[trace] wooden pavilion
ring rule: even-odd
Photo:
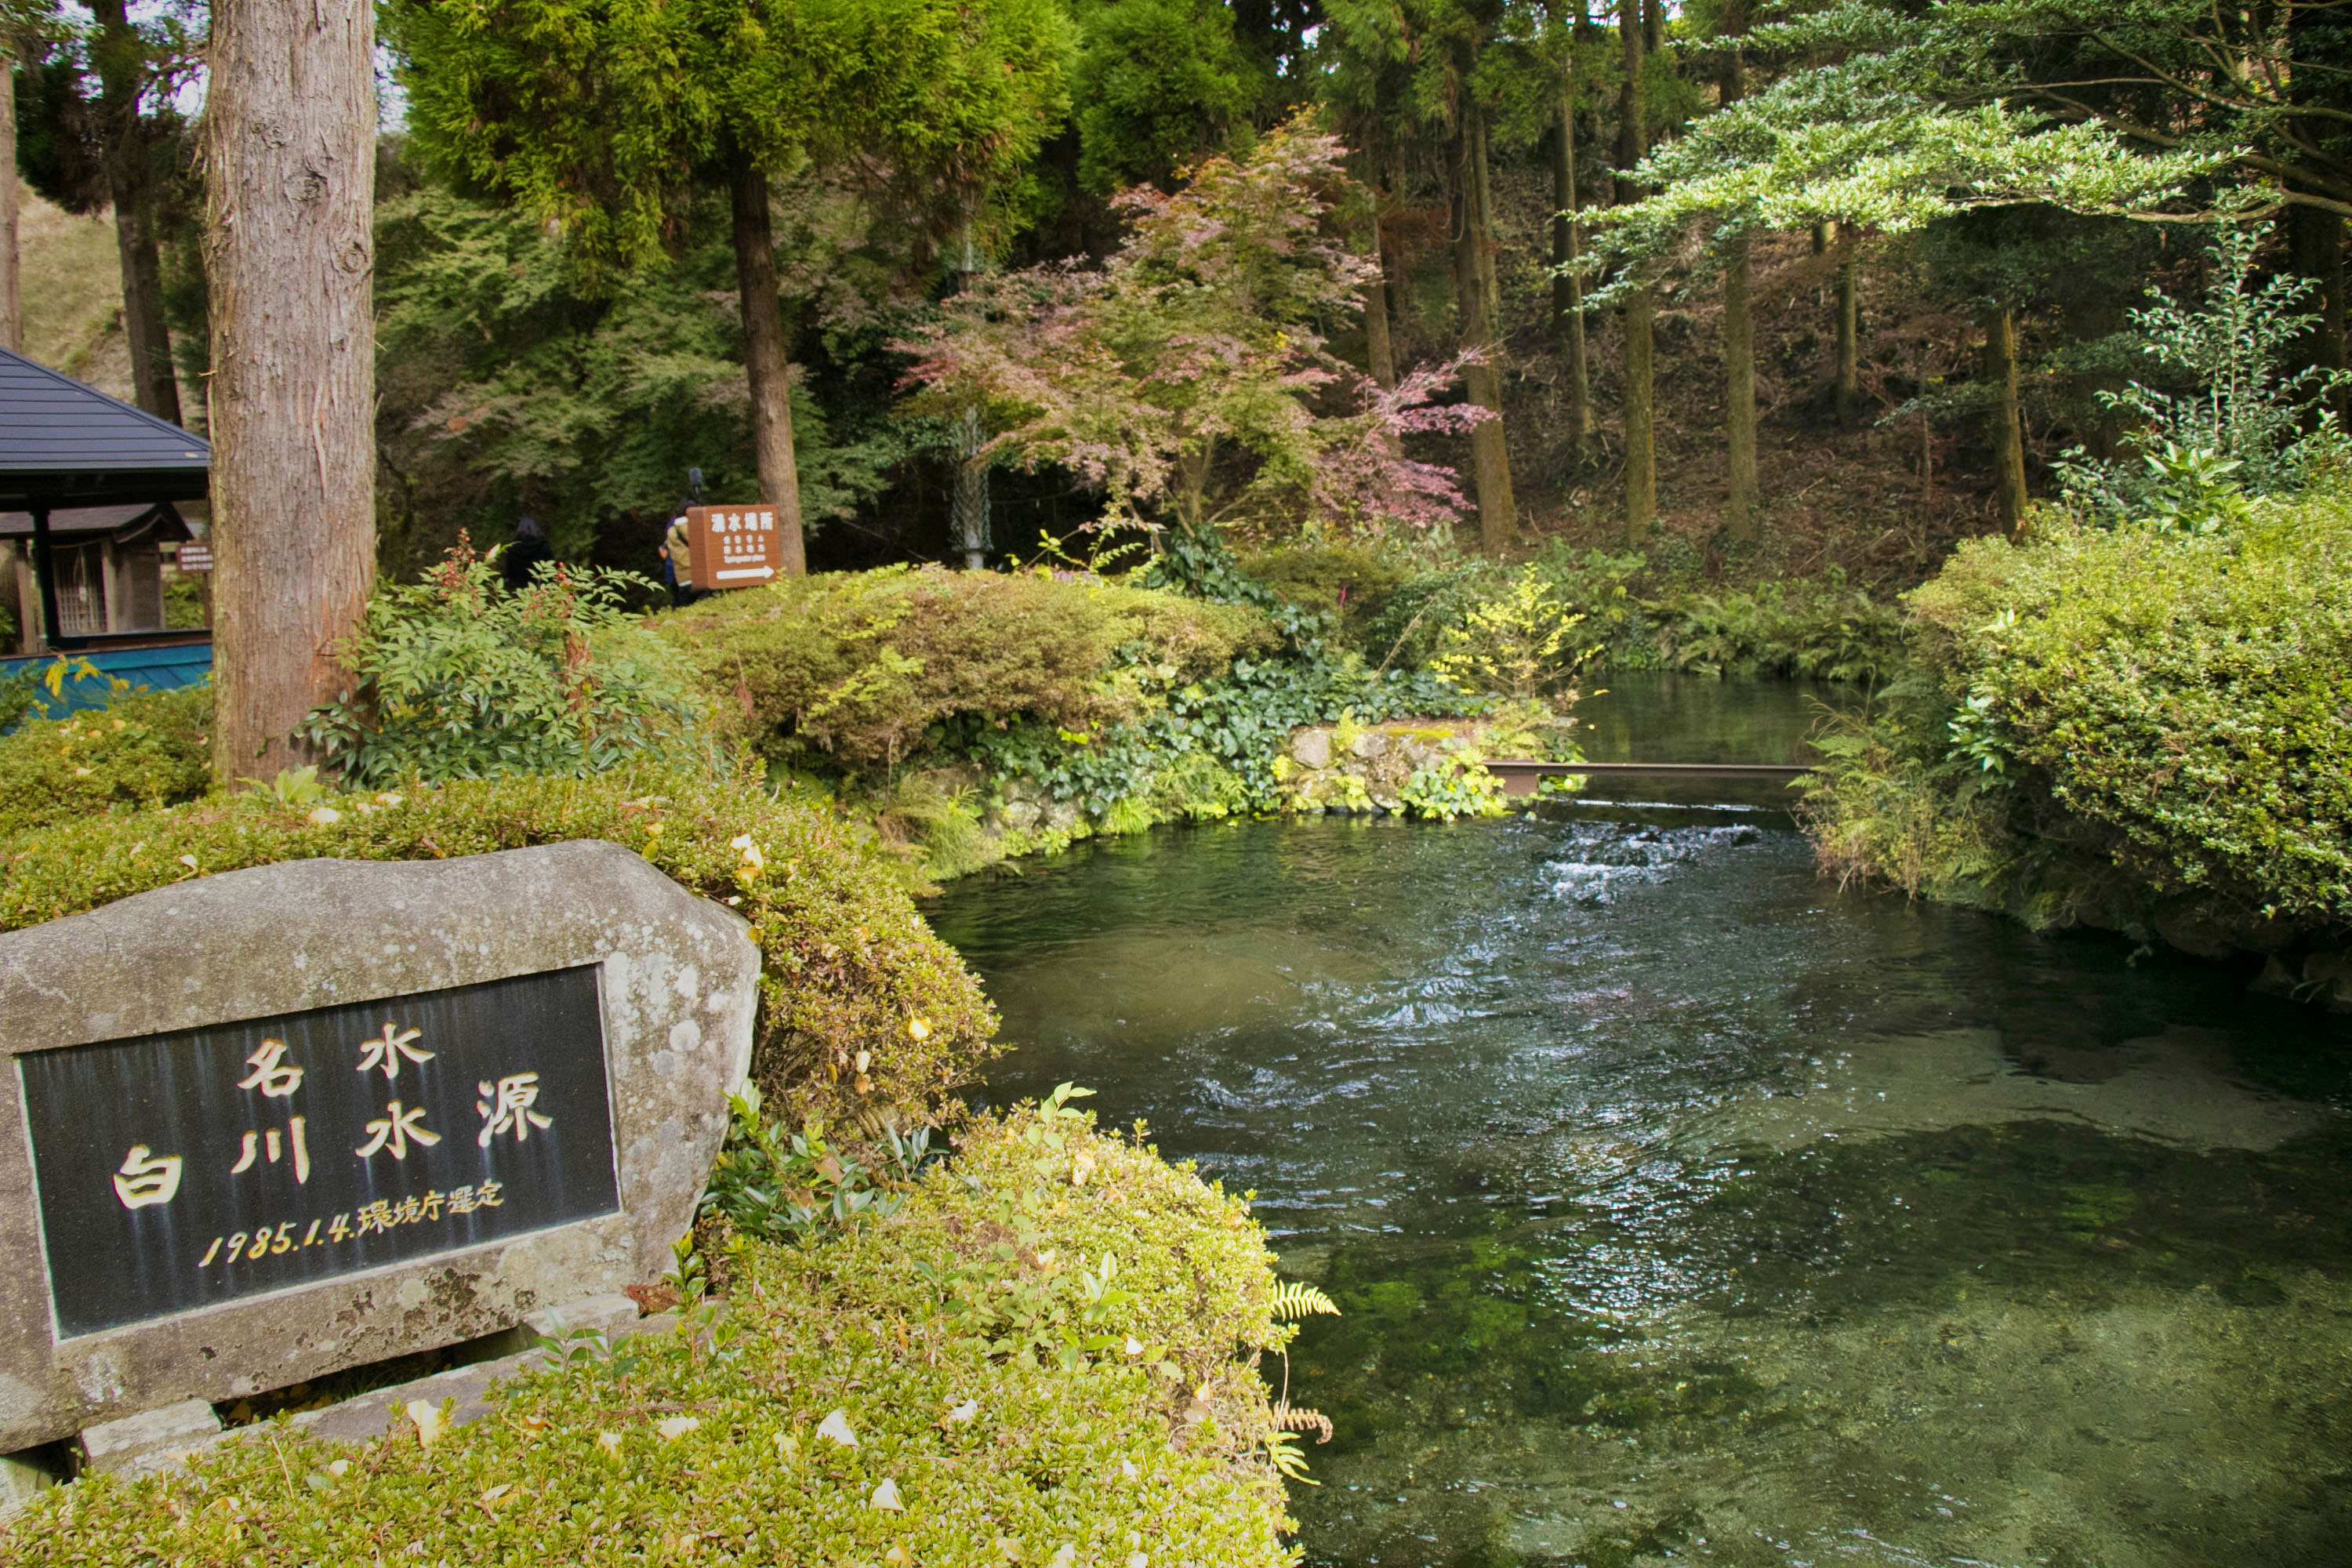
[[[15,353],[0,348],[0,550],[14,559],[0,582],[16,588],[20,654],[74,653],[108,671],[153,687],[184,684],[209,668],[210,628],[167,629],[162,575],[164,552],[191,537],[175,504],[207,496],[210,447],[204,439]]]

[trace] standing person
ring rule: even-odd
[[[520,593],[529,586],[540,566],[553,563],[553,555],[541,527],[530,514],[523,514],[517,521],[512,538],[501,555],[501,572],[506,587],[511,593]]]
[[[688,580],[690,568],[688,520],[682,506],[667,524],[658,553],[662,561],[662,578],[669,587],[674,607],[688,605],[702,595]]]

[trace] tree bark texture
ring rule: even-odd
[[[1577,149],[1572,80],[1564,78],[1559,89],[1553,148],[1553,195],[1555,209],[1552,237],[1554,328],[1567,359],[1567,412],[1571,447],[1580,465],[1589,456],[1593,430],[1581,278],[1568,269],[1580,258],[1580,241],[1576,168]]]
[[[1986,377],[1996,395],[1992,439],[1995,466],[1995,513],[2004,532],[2014,536],[2021,528],[2027,500],[2018,367],[2012,312],[2001,310],[1988,320],[1984,364]]]
[[[205,244],[211,299],[212,537],[215,552],[214,769],[222,784],[273,776],[301,760],[290,734],[310,709],[349,687],[337,650],[359,625],[375,574],[375,381],[371,291],[373,199],[377,123],[373,10],[365,0],[216,0],[212,8],[205,138],[207,194]]]
[[[738,154],[730,181],[732,236],[736,257],[755,458],[762,501],[776,506],[782,571],[791,577],[806,574],[805,541],[794,458],[788,364],[774,256],[768,175],[747,157]]]
[[[1858,376],[1859,294],[1859,262],[1850,257],[1837,268],[1835,287],[1836,310],[1833,402],[1840,428],[1852,429],[1861,417]]]
[[[1465,368],[1465,388],[1473,403],[1491,414],[1470,432],[1482,550],[1493,555],[1506,549],[1516,525],[1516,508],[1503,423],[1498,314],[1490,239],[1492,205],[1486,175],[1483,118],[1476,106],[1465,102],[1456,140],[1454,260],[1463,346],[1479,351],[1480,361]]]
[[[22,344],[18,182],[12,55],[0,48],[0,347],[21,352]]]
[[[177,424],[183,419],[163,307],[162,265],[151,205],[148,138],[139,102],[148,84],[142,42],[127,17],[126,0],[95,0],[91,9],[100,31],[94,52],[101,82],[100,113],[108,193],[114,215],[122,290],[124,331],[130,352],[135,400],[141,409]]]
[[[1368,287],[1363,310],[1367,340],[1368,373],[1383,390],[1393,390],[1398,383],[1393,350],[1387,292],[1387,269],[1379,205],[1386,193],[1375,189],[1370,223],[1370,258],[1378,270]]]
[[[2294,269],[2316,286],[2302,305],[2303,312],[2318,316],[2305,342],[2305,363],[2327,370],[2341,370],[2347,365],[2344,240],[2344,221],[2340,215],[2297,204],[2288,207],[2290,249]],[[2341,425],[2346,421],[2352,398],[2341,388],[2328,399]]]
[[[1750,297],[1750,242],[1744,232],[1727,243],[1724,285],[1724,351],[1727,402],[1726,425],[1727,486],[1724,522],[1728,538],[1744,542],[1754,538],[1759,481],[1754,376],[1753,321]]]
[[[1625,306],[1625,384],[1623,419],[1625,444],[1623,530],[1628,547],[1643,547],[1655,520],[1654,394],[1653,328],[1655,304],[1654,290],[1645,286],[1628,291]],[[1630,174],[1646,153],[1646,106],[1643,85],[1645,36],[1642,0],[1620,0],[1625,79],[1619,126],[1617,196],[1621,205],[1640,200],[1642,192]]]
[[[1727,242],[1724,260],[1724,351],[1726,401],[1727,495],[1723,523],[1729,539],[1745,543],[1754,538],[1759,489],[1754,381],[1755,365],[1751,294],[1751,242],[1744,231]],[[1744,97],[1744,66],[1737,48],[1724,52],[1718,100],[1727,108]],[[1745,30],[1744,7],[1737,7],[1729,24]]]

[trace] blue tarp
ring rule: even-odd
[[[55,656],[0,659],[0,681],[30,673],[39,682],[36,700],[50,718],[105,704],[114,693],[114,680],[126,681],[130,688],[161,691],[196,684],[210,677],[213,651],[209,641],[172,647],[77,652],[66,656],[68,664],[77,668],[84,658],[101,674],[64,682],[60,697],[50,696],[45,678]]]

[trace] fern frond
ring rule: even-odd
[[[1276,1285],[1270,1304],[1270,1316],[1278,1321],[1291,1321],[1312,1315],[1340,1315],[1340,1310],[1331,1298],[1315,1286],[1297,1281],[1285,1281]]]

